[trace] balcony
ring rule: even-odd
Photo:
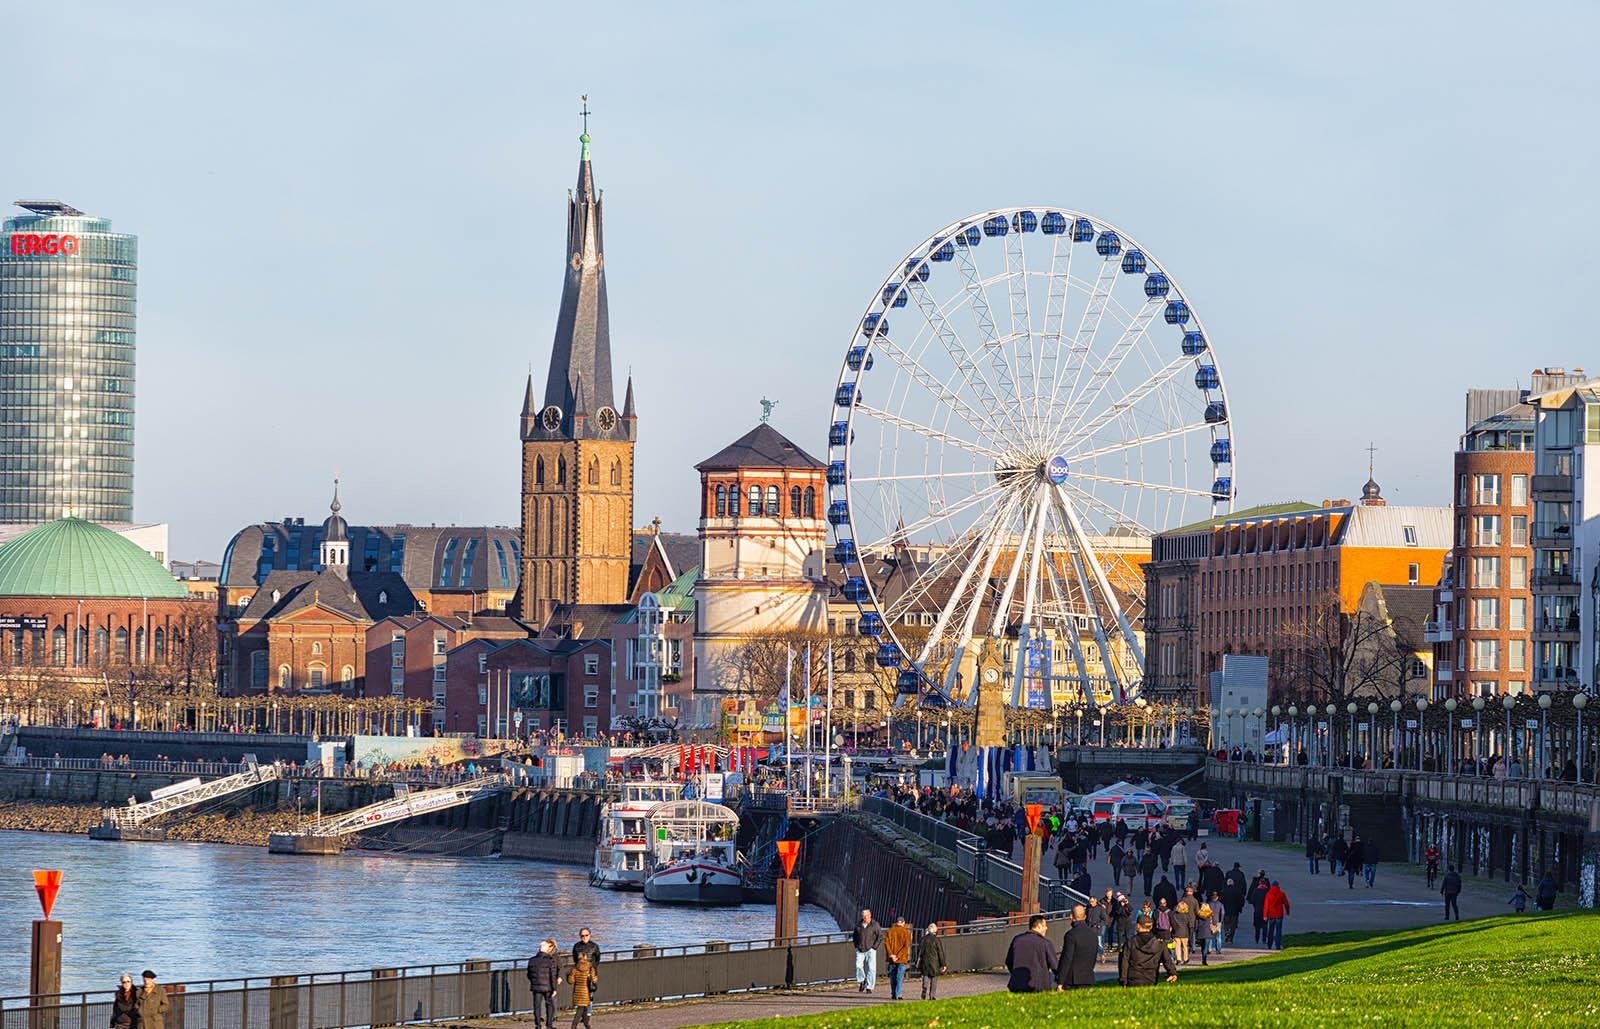
[[[1424,641],[1431,643],[1448,642],[1453,638],[1454,626],[1448,621],[1429,621],[1424,624]]]
[[[1573,490],[1572,477],[1565,475],[1535,475],[1532,479],[1531,486],[1533,494],[1540,499],[1552,500],[1571,499]]]
[[[1542,664],[1536,666],[1534,670],[1534,683],[1551,683],[1576,684],[1578,676],[1575,669],[1570,667],[1556,664]]]
[[[1570,569],[1557,571],[1548,570],[1536,571],[1531,577],[1531,583],[1534,588],[1556,592],[1572,591],[1575,595],[1578,584],[1577,579],[1572,571]]]
[[[1546,544],[1561,546],[1570,545],[1572,538],[1572,526],[1570,520],[1546,520],[1533,522],[1533,541],[1535,545]]]
[[[1564,616],[1535,619],[1532,628],[1532,638],[1536,641],[1560,641],[1577,642],[1579,631],[1579,618],[1575,611]]]
[[[1453,662],[1447,661],[1436,661],[1434,666],[1435,680],[1438,683],[1448,683],[1453,681]]]

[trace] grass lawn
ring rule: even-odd
[[[783,1021],[784,1026],[849,1029],[876,1027],[983,1027],[1032,1029],[1081,1021],[1103,1026],[1343,1026],[1357,1023],[1388,1026],[1544,1024],[1554,1026],[1600,1026],[1600,913],[1507,916],[1383,933],[1300,934],[1279,954],[1212,970],[1184,969],[1177,984],[1129,990],[1108,982],[1091,990],[1040,995],[993,994],[940,1001],[916,1001]],[[775,1025],[770,1021],[729,1023],[733,1026]]]

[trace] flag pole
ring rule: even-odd
[[[832,644],[830,640],[825,649],[826,679],[825,720],[824,727],[825,762],[824,775],[824,798],[831,797],[832,727],[831,723],[833,707],[833,681]]]
[[[783,722],[782,728],[785,745],[785,781],[786,789],[792,790],[792,730],[791,726],[792,700],[792,670],[793,656],[791,644],[785,643],[786,656],[784,685]]]
[[[805,774],[805,796],[810,800],[812,792],[812,739],[811,706],[812,654],[811,644],[808,640],[806,644],[804,673],[805,681],[805,705],[803,723],[805,734],[804,762]]]

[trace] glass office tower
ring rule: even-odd
[[[133,435],[134,429],[136,236],[112,232],[110,220],[88,216],[59,201],[17,201],[29,213],[5,219],[0,230],[0,523],[44,522],[70,514],[98,522],[131,522],[133,514]]]

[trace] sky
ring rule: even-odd
[[[777,401],[773,425],[821,455],[834,381],[860,312],[894,262],[928,233],[971,212],[1033,202],[1092,212],[1138,237],[1173,274],[1205,322],[1232,406],[1238,504],[1357,495],[1374,442],[1378,477],[1392,503],[1445,504],[1466,388],[1526,386],[1533,367],[1600,365],[1591,350],[1600,68],[1588,49],[1600,23],[1596,5],[1175,3],[523,4],[519,3],[37,4],[4,0],[11,103],[0,121],[2,198],[58,197],[140,236],[135,518],[170,522],[172,557],[219,559],[231,534],[256,520],[324,516],[334,474],[343,478],[344,514],[356,523],[516,524],[519,495],[518,409],[530,364],[542,388],[560,292],[566,195],[576,176],[579,94],[589,94],[595,176],[604,193],[614,375],[634,374],[639,407],[636,520],[693,532],[698,505],[694,465],[756,424],[763,395]]]

